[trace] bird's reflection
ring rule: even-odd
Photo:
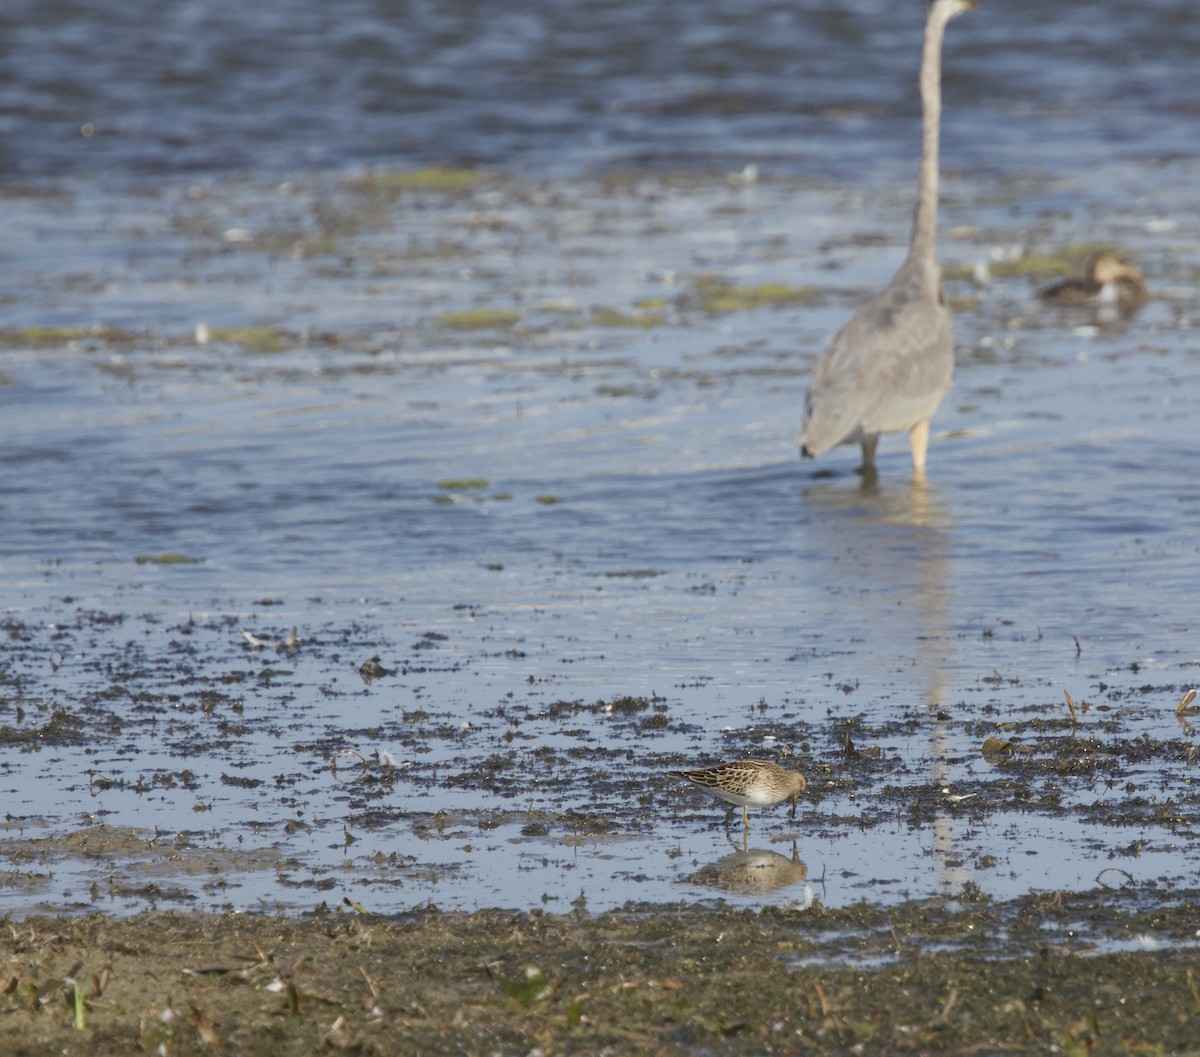
[[[807,533],[822,565],[812,569],[820,581],[839,587],[834,595],[840,616],[849,625],[861,629],[866,650],[881,669],[889,664],[914,665],[922,673],[924,706],[929,717],[928,780],[940,788],[949,784],[950,718],[945,710],[947,671],[952,667],[955,638],[946,632],[952,593],[950,570],[955,522],[950,506],[935,482],[883,483],[864,475],[855,489],[843,481],[816,481],[802,491],[809,518]],[[933,823],[933,852],[944,886],[952,887],[964,881],[951,817],[942,812]]]
[[[746,849],[732,853],[702,867],[694,873],[684,878],[685,882],[740,894],[761,895],[807,879],[808,873],[807,865],[799,858],[796,844],[793,840],[791,858],[767,849]]]
[[[903,526],[943,533],[954,528],[953,518],[937,484],[926,481],[892,482],[882,485],[875,473],[861,473],[857,488],[847,487],[844,481],[833,479],[815,481],[803,489],[802,494],[815,519],[821,519],[820,525],[840,533],[846,518],[852,518],[859,524]],[[942,556],[927,549],[922,559],[936,561]]]

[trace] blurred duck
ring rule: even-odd
[[[1039,297],[1049,303],[1066,306],[1080,305],[1111,306],[1122,316],[1131,315],[1139,310],[1147,299],[1148,293],[1142,273],[1126,258],[1113,250],[1101,250],[1090,258],[1087,277],[1063,279],[1040,290]]]

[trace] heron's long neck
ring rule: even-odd
[[[941,100],[941,50],[946,20],[938,14],[940,4],[931,9],[926,27],[919,79],[922,105],[922,150],[917,203],[915,212],[909,260],[921,266],[935,293],[938,285],[936,252],[939,164],[939,139]]]

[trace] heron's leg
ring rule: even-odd
[[[749,831],[749,824],[748,807],[744,806],[743,808],[744,816],[744,825],[746,830]]]
[[[909,429],[909,436],[913,467],[913,479],[923,480],[925,476],[926,455],[929,436],[929,420],[923,420]]]
[[[875,472],[874,462],[875,454],[879,439],[877,435],[863,440],[861,443],[863,460],[860,468],[863,475],[873,475]]]

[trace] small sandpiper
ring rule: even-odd
[[[710,768],[667,772],[670,776],[683,778],[709,791],[725,802],[742,807],[744,826],[749,829],[748,807],[767,807],[791,799],[791,818],[795,818],[797,797],[806,789],[806,780],[799,772],[784,769],[772,761],[744,759]]]

